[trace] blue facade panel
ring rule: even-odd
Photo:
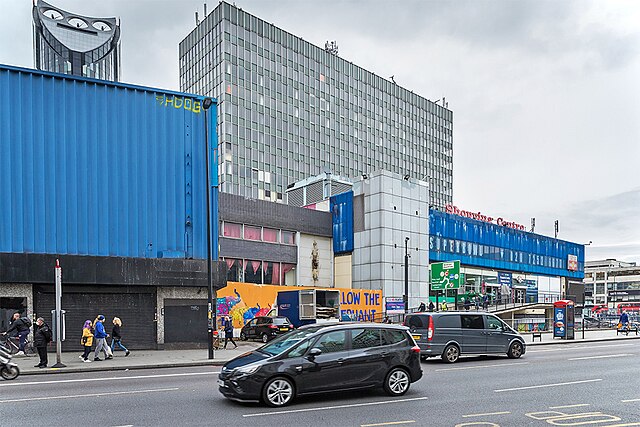
[[[430,210],[429,220],[430,224],[429,251],[429,259],[433,262],[460,260],[462,264],[469,266],[485,267],[495,269],[580,279],[584,278],[584,265],[585,251],[583,245],[526,232],[490,223],[450,214],[435,210]],[[577,271],[568,270],[568,255],[577,256]]]
[[[181,93],[55,74],[0,65],[0,252],[35,253],[133,257],[183,257],[206,258],[206,231],[205,116],[200,97]],[[212,157],[212,183],[217,180],[216,152]],[[214,151],[218,141],[215,132],[209,132],[210,145]],[[215,101],[208,113],[208,121],[215,123]],[[217,209],[211,222],[217,227]],[[212,205],[218,199],[212,190]]]
[[[353,207],[353,192],[350,191],[330,197],[330,210],[332,213],[333,235],[333,250],[335,254],[351,253],[354,249]]]

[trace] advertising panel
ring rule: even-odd
[[[566,333],[566,329],[565,308],[559,307],[554,307],[554,322],[553,326],[554,330],[554,337],[565,337]]]
[[[449,261],[451,262],[433,263],[431,265],[431,290],[435,290],[458,289],[460,286],[460,261]]]
[[[577,271],[578,269],[578,256],[569,254],[567,257],[567,269],[570,271]]]
[[[405,312],[405,306],[404,302],[403,297],[385,297],[385,310],[386,314],[400,314]]]
[[[217,291],[217,315],[220,323],[220,316],[230,316],[233,321],[234,327],[239,328],[257,316],[266,316],[269,312],[274,307],[278,291],[317,289],[325,290],[329,288],[316,288],[293,286],[262,285],[234,282],[228,282],[227,286]],[[375,317],[379,320],[382,309],[382,291],[378,290],[354,289],[340,289],[340,298],[341,318],[346,318],[357,321],[373,321]]]

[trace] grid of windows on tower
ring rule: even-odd
[[[280,201],[288,184],[328,171],[339,176],[358,177],[382,169],[429,182],[430,204],[441,208],[452,201],[453,173],[453,112],[364,69],[226,3],[221,3],[180,45],[180,90],[217,98],[219,103],[218,132],[220,140],[219,174],[222,191],[248,197]]]

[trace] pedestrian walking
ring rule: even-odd
[[[421,302],[418,308],[418,312],[422,312],[426,311],[426,306],[424,302]]]
[[[443,301],[441,305],[441,310],[444,311],[448,311],[447,301]]]
[[[42,317],[39,317],[33,327],[34,331],[34,346],[36,347],[40,360],[38,364],[33,367],[39,368],[46,368],[48,364],[47,346],[52,340],[52,333],[48,325],[47,325]]]
[[[433,312],[435,308],[435,306],[433,302],[434,301],[430,301],[428,308],[429,313],[430,312]]]
[[[14,312],[10,326],[4,334],[9,336],[11,338],[15,337],[19,337],[19,351],[15,356],[23,356],[27,337],[30,331],[32,324],[31,320],[27,317],[21,317],[19,312]]]
[[[470,299],[467,298],[464,302],[464,304],[463,305],[465,310],[468,311],[470,310],[471,304]]]
[[[385,316],[382,322],[382,323],[387,324],[391,324],[391,320],[390,320],[389,316]]]
[[[483,308],[486,312],[487,308],[488,310],[489,298],[487,294],[484,294],[483,297]]]
[[[116,346],[117,344],[119,348],[125,351],[125,357],[129,355],[130,351],[122,344],[121,339],[122,341],[121,330],[122,322],[120,318],[114,316],[113,323],[112,333],[111,352],[113,353],[115,344]]]
[[[91,351],[93,343],[93,338],[94,336],[92,330],[92,324],[91,320],[87,320],[84,322],[82,334],[81,343],[84,349],[83,354],[79,357],[86,363],[92,362],[89,358]]]
[[[474,298],[474,303],[476,312],[479,308],[480,302],[480,298],[477,294]]]
[[[108,335],[105,330],[103,323],[105,319],[105,315],[98,315],[94,322],[94,337],[96,341],[96,346],[94,356],[94,361],[103,361],[99,357],[100,351],[103,351],[105,355],[105,360],[112,359],[113,357],[110,352],[110,349],[106,341]]]
[[[226,349],[227,345],[227,344],[230,340],[233,345],[234,343],[234,349],[237,348],[237,344],[234,342],[233,338],[233,334],[234,330],[232,320],[227,316],[226,316],[224,321],[225,341],[224,345],[224,349]]]

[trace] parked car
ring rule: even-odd
[[[286,333],[294,329],[292,322],[287,317],[281,316],[272,317],[264,316],[258,316],[253,319],[242,327],[240,334],[241,340],[258,339],[265,343],[278,335]]]
[[[409,327],[412,335],[420,347],[422,358],[441,356],[444,361],[451,363],[457,362],[461,354],[506,354],[511,358],[519,358],[525,353],[526,349],[524,338],[517,332],[495,315],[484,313],[454,312],[440,312],[438,313],[422,313],[406,315],[404,324]]]
[[[223,366],[218,378],[219,391],[227,398],[240,401],[262,401],[270,406],[279,407],[289,404],[298,396],[312,394],[364,388],[382,387],[389,395],[398,396],[405,394],[411,384],[423,377],[420,362],[420,350],[405,326],[368,323],[340,323],[328,325],[307,325],[287,334],[280,336],[258,349],[237,357]]]

